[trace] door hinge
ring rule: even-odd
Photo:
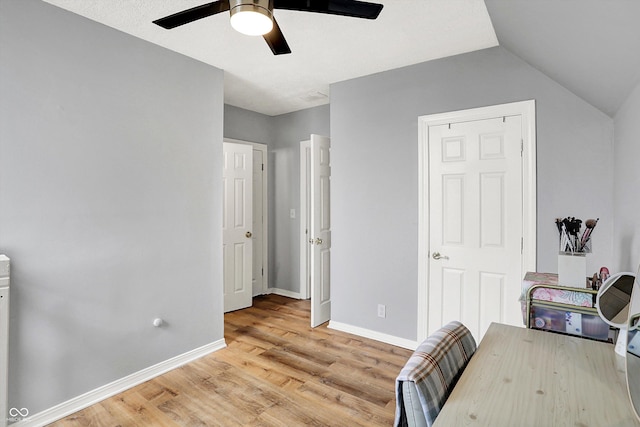
[[[264,164],[261,164],[261,170],[264,171]]]
[[[261,271],[261,275],[264,276],[264,268],[262,268]]]

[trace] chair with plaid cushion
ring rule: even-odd
[[[476,342],[468,329],[461,322],[454,321],[449,323],[431,335],[417,348],[401,371],[396,380],[396,415],[394,425],[399,427],[412,426],[424,426],[428,427],[432,425],[450,393],[476,349]]]

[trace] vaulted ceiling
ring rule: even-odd
[[[500,44],[571,91],[610,116],[614,115],[634,87],[640,83],[640,0],[486,0],[487,7]]]
[[[101,23],[225,70],[225,103],[269,115],[276,115],[329,103],[329,85],[336,82],[440,58],[495,46],[500,44],[608,115],[613,115],[640,79],[640,0],[494,0],[474,0],[372,0],[385,5],[377,21],[330,15],[282,10],[276,10],[274,14],[292,50],[292,54],[274,56],[262,38],[241,35],[230,27],[228,13],[222,13],[168,31],[153,24],[153,20],[204,3],[208,0],[43,0]]]

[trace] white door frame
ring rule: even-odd
[[[310,195],[308,189],[310,184],[309,177],[310,172],[309,168],[311,140],[300,141],[300,206],[299,210],[300,230],[300,299],[309,299],[311,296],[309,274],[309,242],[308,244],[310,223],[308,208]]]
[[[267,294],[269,289],[268,284],[268,227],[268,195],[267,191],[268,185],[268,159],[267,154],[268,148],[266,144],[259,143],[227,138],[223,138],[224,142],[234,143],[247,145],[251,145],[254,150],[262,151],[264,162],[264,169],[262,189],[263,199],[263,219],[264,223],[263,230],[263,246],[262,250],[263,256],[263,279],[262,294]]]
[[[4,379],[8,378],[8,354],[9,324],[10,318],[9,314],[10,282],[10,262],[9,258],[0,253],[0,374]],[[8,413],[8,381],[4,380],[0,383],[0,427],[6,427],[8,418],[11,414]]]
[[[522,169],[523,219],[522,264],[523,272],[536,270],[536,151],[535,100],[524,101],[458,111],[422,116],[418,117],[419,131],[418,147],[419,175],[419,201],[418,238],[418,272],[417,343],[421,342],[427,337],[428,301],[429,256],[430,252],[429,243],[429,152],[428,148],[429,126],[434,126],[457,122],[480,120],[504,116],[520,115],[522,119]]]

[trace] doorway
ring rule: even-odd
[[[224,159],[223,177],[224,183],[223,202],[224,288],[224,312],[232,311],[250,306],[253,297],[268,293],[268,227],[267,178],[268,174],[267,153],[267,145],[225,138],[223,143]]]
[[[317,135],[311,135],[311,140],[300,142],[300,294],[303,299],[311,299],[311,326],[315,327],[330,320],[331,311],[330,272],[331,227],[330,212],[330,178],[331,174],[330,159],[330,138]]]
[[[479,343],[491,321],[522,326],[519,298],[522,277],[526,271],[536,271],[535,110],[534,100],[419,117],[419,236],[418,343],[449,320],[459,320],[467,325]]]

